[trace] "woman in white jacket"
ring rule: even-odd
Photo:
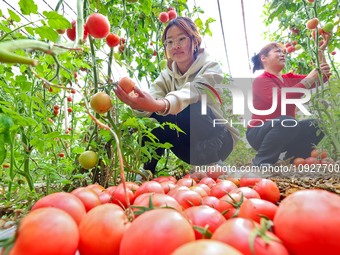
[[[179,133],[169,128],[156,128],[153,132],[160,142],[168,142],[174,145],[171,149],[176,156],[187,163],[194,165],[206,165],[225,160],[231,152],[239,137],[238,131],[226,124],[222,125],[214,125],[214,119],[224,119],[221,107],[220,90],[213,88],[223,82],[223,74],[220,64],[210,60],[207,52],[200,47],[202,40],[196,25],[191,19],[184,17],[178,17],[169,22],[163,33],[162,40],[168,62],[167,69],[161,73],[150,88],[149,92],[141,91],[138,87],[134,88],[135,96],[125,93],[119,86],[115,91],[118,98],[135,110],[137,115],[154,118],[161,123],[168,122],[177,124],[185,133]],[[144,169],[154,172],[158,161],[156,158],[144,165]],[[204,93],[207,99],[207,105],[206,114],[202,114],[201,98]],[[158,149],[157,153],[160,157],[165,149]]]

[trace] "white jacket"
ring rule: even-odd
[[[175,62],[172,63],[171,69],[167,67],[167,70],[163,71],[150,87],[149,93],[155,98],[165,98],[170,102],[168,114],[172,114],[174,115],[180,112],[188,106],[201,100],[201,94],[207,94],[207,105],[213,112],[217,119],[224,119],[220,103],[217,97],[211,89],[204,85],[200,84],[201,83],[207,84],[213,87],[223,82],[223,72],[219,63],[210,60],[207,52],[203,48],[202,51],[198,54],[197,58],[190,68],[183,74],[180,73]],[[234,146],[239,138],[239,132],[227,123],[226,125],[233,138]],[[134,111],[137,116],[144,117],[148,117],[153,113],[149,112]],[[220,94],[222,94],[220,88],[215,90]]]

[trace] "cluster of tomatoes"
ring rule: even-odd
[[[177,17],[177,13],[175,9],[172,7],[168,7],[168,10],[165,12],[161,12],[159,15],[159,19],[162,23],[166,23],[170,20],[172,20],[176,18]]]
[[[60,192],[48,195],[37,201],[19,225],[14,244],[9,255],[26,254],[73,255],[77,253],[81,255],[106,254],[135,255],[141,254],[146,255],[154,254],[161,255],[201,255],[224,254],[237,255],[266,254],[270,255],[307,254],[332,254],[340,249],[338,238],[340,231],[339,225],[340,197],[324,190],[304,190],[295,192],[280,201],[280,192],[276,183],[269,179],[259,178],[222,178],[214,179],[206,175],[195,174],[185,176],[178,180],[170,176],[157,177],[139,184],[135,182],[126,182],[106,188],[98,184],[77,188],[70,193]]]
[[[321,164],[323,165],[334,164],[334,160],[332,158],[328,157],[328,152],[321,149],[315,149],[313,150],[312,151],[310,157],[304,158],[299,157],[294,159],[293,163],[295,166],[306,165],[312,165]]]
[[[110,33],[110,24],[106,16],[99,13],[94,13],[89,15],[84,26],[83,40],[85,41],[90,33],[93,38],[100,39],[105,38],[107,45],[111,48],[119,46],[119,51],[122,52],[124,51],[126,42],[125,38],[120,38],[116,33]],[[72,27],[66,30],[67,37],[73,42],[76,38],[76,19],[71,22]],[[60,34],[64,34],[65,30],[56,30]]]
[[[313,18],[309,20],[308,20],[306,24],[306,28],[311,31],[311,36],[314,41],[316,38],[316,31],[318,31],[318,36],[322,36],[327,33],[332,33],[334,27],[334,23],[332,22],[328,22],[323,26],[318,28],[319,24],[319,19],[317,18]],[[288,42],[285,44],[285,48],[287,53],[291,53],[301,49],[303,47],[295,41],[291,41],[293,42]],[[296,28],[291,28],[291,32],[294,34],[298,34],[299,30]],[[336,54],[336,51],[332,51],[331,54],[334,55]],[[320,45],[323,43],[321,39],[319,43]]]

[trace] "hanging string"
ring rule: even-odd
[[[223,26],[221,11],[220,4],[219,0],[217,0],[219,13],[220,22],[222,33],[223,38],[224,46],[226,57],[229,73],[230,76],[232,76],[231,73],[229,60],[228,53],[226,45],[226,40],[224,31]]]
[[[243,23],[245,39],[247,53],[248,65],[250,73],[252,73],[251,71],[250,58],[248,42],[246,26],[245,17],[244,5],[244,1],[242,0],[241,0],[242,14],[243,19]]]

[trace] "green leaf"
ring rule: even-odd
[[[14,12],[12,10],[8,9],[8,13],[9,13],[11,19],[16,22],[20,22],[21,20],[19,16]]]
[[[49,26],[54,29],[62,29],[71,28],[71,25],[69,21],[63,16],[54,11],[49,11],[51,12],[45,11],[43,13],[47,20]]]
[[[40,26],[42,27],[35,28],[35,32],[42,38],[40,39],[46,39],[50,40],[54,42],[56,41],[58,37],[58,33],[55,30],[48,26]]]
[[[12,118],[4,114],[0,114],[0,134],[3,134],[8,132],[9,130],[13,125],[14,124]]]
[[[34,36],[35,35],[34,30],[32,27],[27,27],[29,26],[25,27],[25,29],[30,35]]]
[[[38,12],[38,7],[34,2],[33,0],[20,0],[19,3],[20,9],[23,15],[29,15],[33,13],[33,14],[37,14]]]

